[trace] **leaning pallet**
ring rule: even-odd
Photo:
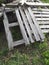
[[[5,31],[8,43],[9,50],[11,50],[15,47],[14,46],[20,45],[25,43],[25,45],[27,45],[31,43],[33,43],[37,41],[44,41],[45,36],[44,36],[43,32],[48,32],[49,30],[49,9],[46,10],[45,6],[49,6],[49,4],[44,3],[46,4],[41,3],[37,4],[39,3],[35,4],[34,2],[32,3],[31,2],[29,3],[30,2],[27,2],[23,3],[27,5],[22,5],[19,3],[21,5],[15,4],[9,4],[5,6],[10,6],[12,7],[8,9],[9,8],[5,8],[4,13],[3,11],[4,19],[3,21],[4,25]],[[13,40],[10,28],[14,27],[15,25],[16,27],[19,26],[20,27],[20,31],[22,35],[23,39],[15,41],[13,41]],[[17,15],[15,16],[17,20],[15,23],[14,21],[11,23],[9,23],[8,17],[6,13],[6,12],[10,12],[9,11],[12,11]],[[12,8],[13,6],[16,8]],[[32,4],[30,5],[30,3]],[[15,33],[17,33],[16,31]],[[35,8],[34,6],[35,5]],[[26,7],[25,8],[25,6],[26,6]],[[32,8],[32,6],[33,6],[33,7]],[[12,10],[10,10],[10,9],[11,9]],[[46,23],[46,21],[47,21],[47,22]],[[40,24],[40,25],[39,26],[39,24]]]
[[[28,12],[29,8],[28,7],[25,11],[25,8],[24,11],[22,7],[18,7],[20,8],[16,8],[15,10],[17,21],[18,22],[9,23],[9,21],[7,17],[6,12],[4,12],[4,20],[3,21],[5,29],[6,35],[8,42],[9,51],[10,50],[14,48],[12,47],[25,43],[25,45],[30,44],[30,42],[33,43],[36,41],[43,41],[44,40],[44,36],[42,32],[39,27],[39,26],[36,21],[33,21],[35,20],[31,17],[34,16],[30,14],[30,12]],[[19,26],[21,31],[22,37],[23,35],[23,39],[17,41],[13,41],[12,35],[10,29],[8,28],[13,27],[15,26]],[[30,17],[30,21],[29,19]],[[25,12],[25,13],[24,14],[24,12]],[[31,12],[31,13],[32,13],[33,12]]]

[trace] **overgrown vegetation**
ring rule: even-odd
[[[49,3],[49,0],[40,0],[43,2]]]
[[[24,45],[19,46],[14,48],[13,50],[9,52],[7,47],[5,48],[4,46],[4,50],[2,47],[2,51],[0,48],[0,65],[49,65],[49,34],[44,35],[46,36],[45,41],[43,42],[37,42],[33,44],[31,44],[25,47]],[[3,45],[2,44],[2,46],[3,46]]]

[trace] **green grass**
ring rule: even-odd
[[[40,0],[43,2],[49,3],[49,0]]]
[[[0,49],[0,65],[46,65],[44,64],[49,65],[49,34],[44,35],[46,36],[44,43],[43,41],[43,43],[41,42],[36,42],[33,44],[31,44],[27,46],[22,45],[14,48],[12,51],[8,51],[8,48],[6,47],[7,45],[6,46],[7,42],[5,43],[6,39],[5,40],[4,38],[6,37],[2,35],[5,33],[0,33],[0,39],[3,39],[4,39],[4,42],[5,45],[1,45],[2,48]],[[3,41],[0,40],[0,42],[2,42],[3,44]],[[2,36],[3,36],[3,37],[2,38]],[[2,47],[2,46],[3,46],[4,47]],[[42,59],[42,60],[41,61],[41,59]]]

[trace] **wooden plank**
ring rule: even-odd
[[[16,23],[10,23],[9,26],[10,27],[18,26],[20,24]]]
[[[32,6],[49,6],[49,3],[44,3],[32,2],[23,2],[27,5]],[[5,5],[7,6],[16,6],[20,3],[21,4],[23,3],[21,2],[17,3],[11,3]]]
[[[42,29],[42,32],[45,33],[49,33],[49,29]]]
[[[15,46],[25,43],[24,39],[17,41],[14,42],[13,46]]]
[[[44,35],[41,30],[36,20],[36,18],[35,18],[33,13],[30,7],[29,6],[28,10],[30,14],[35,25],[41,38],[43,41],[45,37],[44,36]]]
[[[20,6],[19,9],[23,20],[23,22],[25,25],[27,32],[29,36],[29,38],[32,44],[34,41],[32,37],[31,31],[27,21],[27,19],[24,13],[21,8]]]
[[[4,13],[4,20],[3,21],[5,29],[7,39],[8,43],[9,50],[13,49],[13,41],[11,33],[9,29],[8,23],[9,25],[7,17],[5,11]]]
[[[33,11],[34,14],[42,14],[43,15],[44,14],[49,15],[49,12],[45,12],[39,11]]]
[[[31,17],[28,11],[27,12],[27,8],[26,10],[24,9],[26,15],[31,28],[36,40],[37,41],[41,40],[40,39],[40,38],[37,31],[35,26],[32,21]]]
[[[17,19],[21,30],[23,38],[24,38],[26,46],[27,44],[31,44],[29,42],[29,40],[26,33],[23,23],[21,19],[21,17],[18,9],[15,10]]]
[[[40,25],[40,28],[44,28],[49,29],[49,25]]]
[[[36,18],[37,21],[49,21],[49,18]]]
[[[32,2],[25,2],[26,5],[33,6],[49,6],[49,3],[44,3]]]
[[[49,21],[38,21],[38,24],[45,24],[45,25],[49,24]]]
[[[33,11],[38,11],[45,12],[49,12],[49,9],[45,9],[41,8],[42,9],[32,8]]]
[[[35,17],[38,17],[49,18],[49,15],[39,14],[34,14]]]

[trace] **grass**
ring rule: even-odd
[[[43,2],[49,3],[49,0],[40,0]]]
[[[8,51],[8,48],[7,48],[7,41],[6,41],[6,38],[4,33],[0,33],[0,46],[2,47],[0,48],[0,65],[45,65],[46,64],[47,65],[48,64],[48,61],[46,57],[48,57],[49,58],[48,52],[49,53],[49,34],[44,35],[46,36],[45,41],[43,43],[42,42],[36,42],[34,44],[31,44],[27,46],[22,45],[15,47],[12,51]],[[4,41],[1,40],[3,39]],[[1,45],[1,44],[3,44]],[[45,59],[46,58],[46,60]],[[47,52],[46,51],[47,51]],[[42,59],[42,60],[41,60]],[[46,61],[47,60],[47,61]],[[46,62],[45,61],[46,61]]]

